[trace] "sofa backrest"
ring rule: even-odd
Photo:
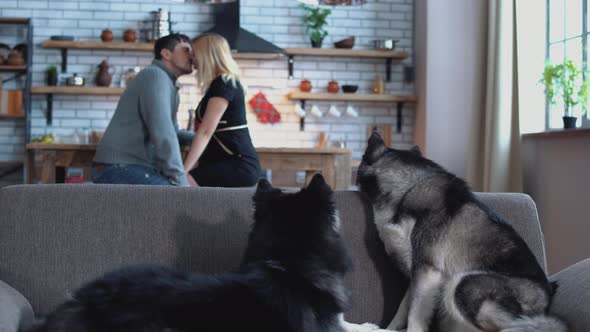
[[[251,225],[253,209],[251,199],[254,189],[184,188],[148,186],[95,185],[22,185],[0,189],[0,279],[16,288],[29,300],[38,314],[47,313],[66,298],[68,292],[109,270],[131,264],[162,264],[182,270],[206,273],[216,273],[234,269],[240,261]],[[346,319],[355,322],[371,322],[385,324],[392,318],[406,287],[406,281],[393,267],[387,258],[372,221],[372,209],[362,194],[351,192],[336,192],[335,199],[341,217],[343,234],[354,263],[354,270],[348,275],[347,282],[352,294],[351,308],[346,314]],[[532,247],[540,261],[544,263],[544,252],[534,205],[528,196],[483,194],[479,198],[493,208],[500,209],[500,214],[510,219],[523,221],[523,227],[516,227]]]

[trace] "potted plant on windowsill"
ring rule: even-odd
[[[565,129],[571,128],[575,128],[577,119],[574,115],[574,107],[580,103],[582,107],[582,117],[587,112],[588,90],[590,86],[589,79],[584,80],[581,70],[570,60],[566,59],[563,63],[554,65],[550,64],[546,64],[541,82],[545,87],[545,93],[547,101],[552,105],[556,104],[559,99],[563,102],[564,112],[563,120]]]
[[[304,4],[299,5],[304,11],[303,22],[305,26],[306,30],[310,37],[312,47],[317,48],[321,48],[322,43],[323,39],[327,36],[327,32],[324,28],[327,24],[327,16],[332,13],[330,9],[317,6],[311,6]]]

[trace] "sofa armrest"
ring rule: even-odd
[[[569,332],[578,332],[587,331],[590,326],[590,259],[586,259],[567,268],[550,277],[550,280],[558,282],[558,288],[552,302],[549,312],[566,321],[569,327]]]
[[[19,330],[19,328],[25,327],[33,323],[34,315],[32,307],[25,297],[15,289],[0,280],[0,332],[15,332]]]

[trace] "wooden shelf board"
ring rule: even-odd
[[[24,113],[22,114],[14,114],[0,113],[0,118],[3,119],[16,118],[14,119],[24,118]]]
[[[391,51],[383,50],[361,49],[347,49],[325,48],[286,48],[284,52],[288,55],[320,56],[347,57],[376,58],[381,58],[404,59],[408,57],[408,53],[404,51]]]
[[[50,40],[46,40],[41,44],[45,48],[56,48],[60,49],[64,48],[69,49],[98,49],[119,50],[138,51],[142,51],[146,52],[153,51],[154,47],[153,43],[130,42],[114,41],[110,42],[94,41],[64,41]]]
[[[21,161],[0,161],[0,167],[7,167],[18,166],[23,165],[23,162]]]
[[[135,43],[116,41],[109,42],[95,41],[63,41],[47,40],[42,43],[43,48],[70,49],[91,49],[114,50],[139,51],[142,52],[152,52],[154,48],[154,43],[140,42],[133,42]],[[267,59],[271,60],[280,58],[283,55],[279,53],[234,53],[233,56],[236,59]]]
[[[3,17],[5,18],[0,18],[0,24],[28,24],[30,20],[29,18],[15,18]]]
[[[8,71],[12,71],[17,72],[24,71],[27,69],[26,65],[18,66],[0,65],[0,71],[4,71],[2,72]]]
[[[240,60],[238,59],[250,60],[248,59],[257,60],[274,60],[283,57],[283,54],[279,53],[232,53],[232,58]]]
[[[31,88],[31,94],[53,94],[76,95],[120,95],[124,92],[124,88],[111,87],[99,87],[91,86],[93,87],[65,86],[37,86]]]
[[[309,100],[332,101],[355,101],[378,102],[417,102],[417,96],[400,96],[377,94],[340,93],[310,93],[295,91],[288,94],[288,98],[291,100]]]
[[[27,150],[89,150],[91,151],[96,150],[97,144],[80,144],[58,143],[43,143],[37,142],[35,143],[29,143],[25,146]]]

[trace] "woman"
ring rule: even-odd
[[[196,109],[195,124],[195,136],[184,163],[184,168],[190,183],[194,179],[199,186],[238,187],[253,186],[257,183],[260,173],[260,168],[258,158],[247,127],[244,90],[239,80],[239,67],[232,57],[228,43],[222,36],[212,33],[205,33],[194,39],[192,43],[194,55],[193,63],[197,70],[196,76],[199,86],[206,89],[205,95]]]

